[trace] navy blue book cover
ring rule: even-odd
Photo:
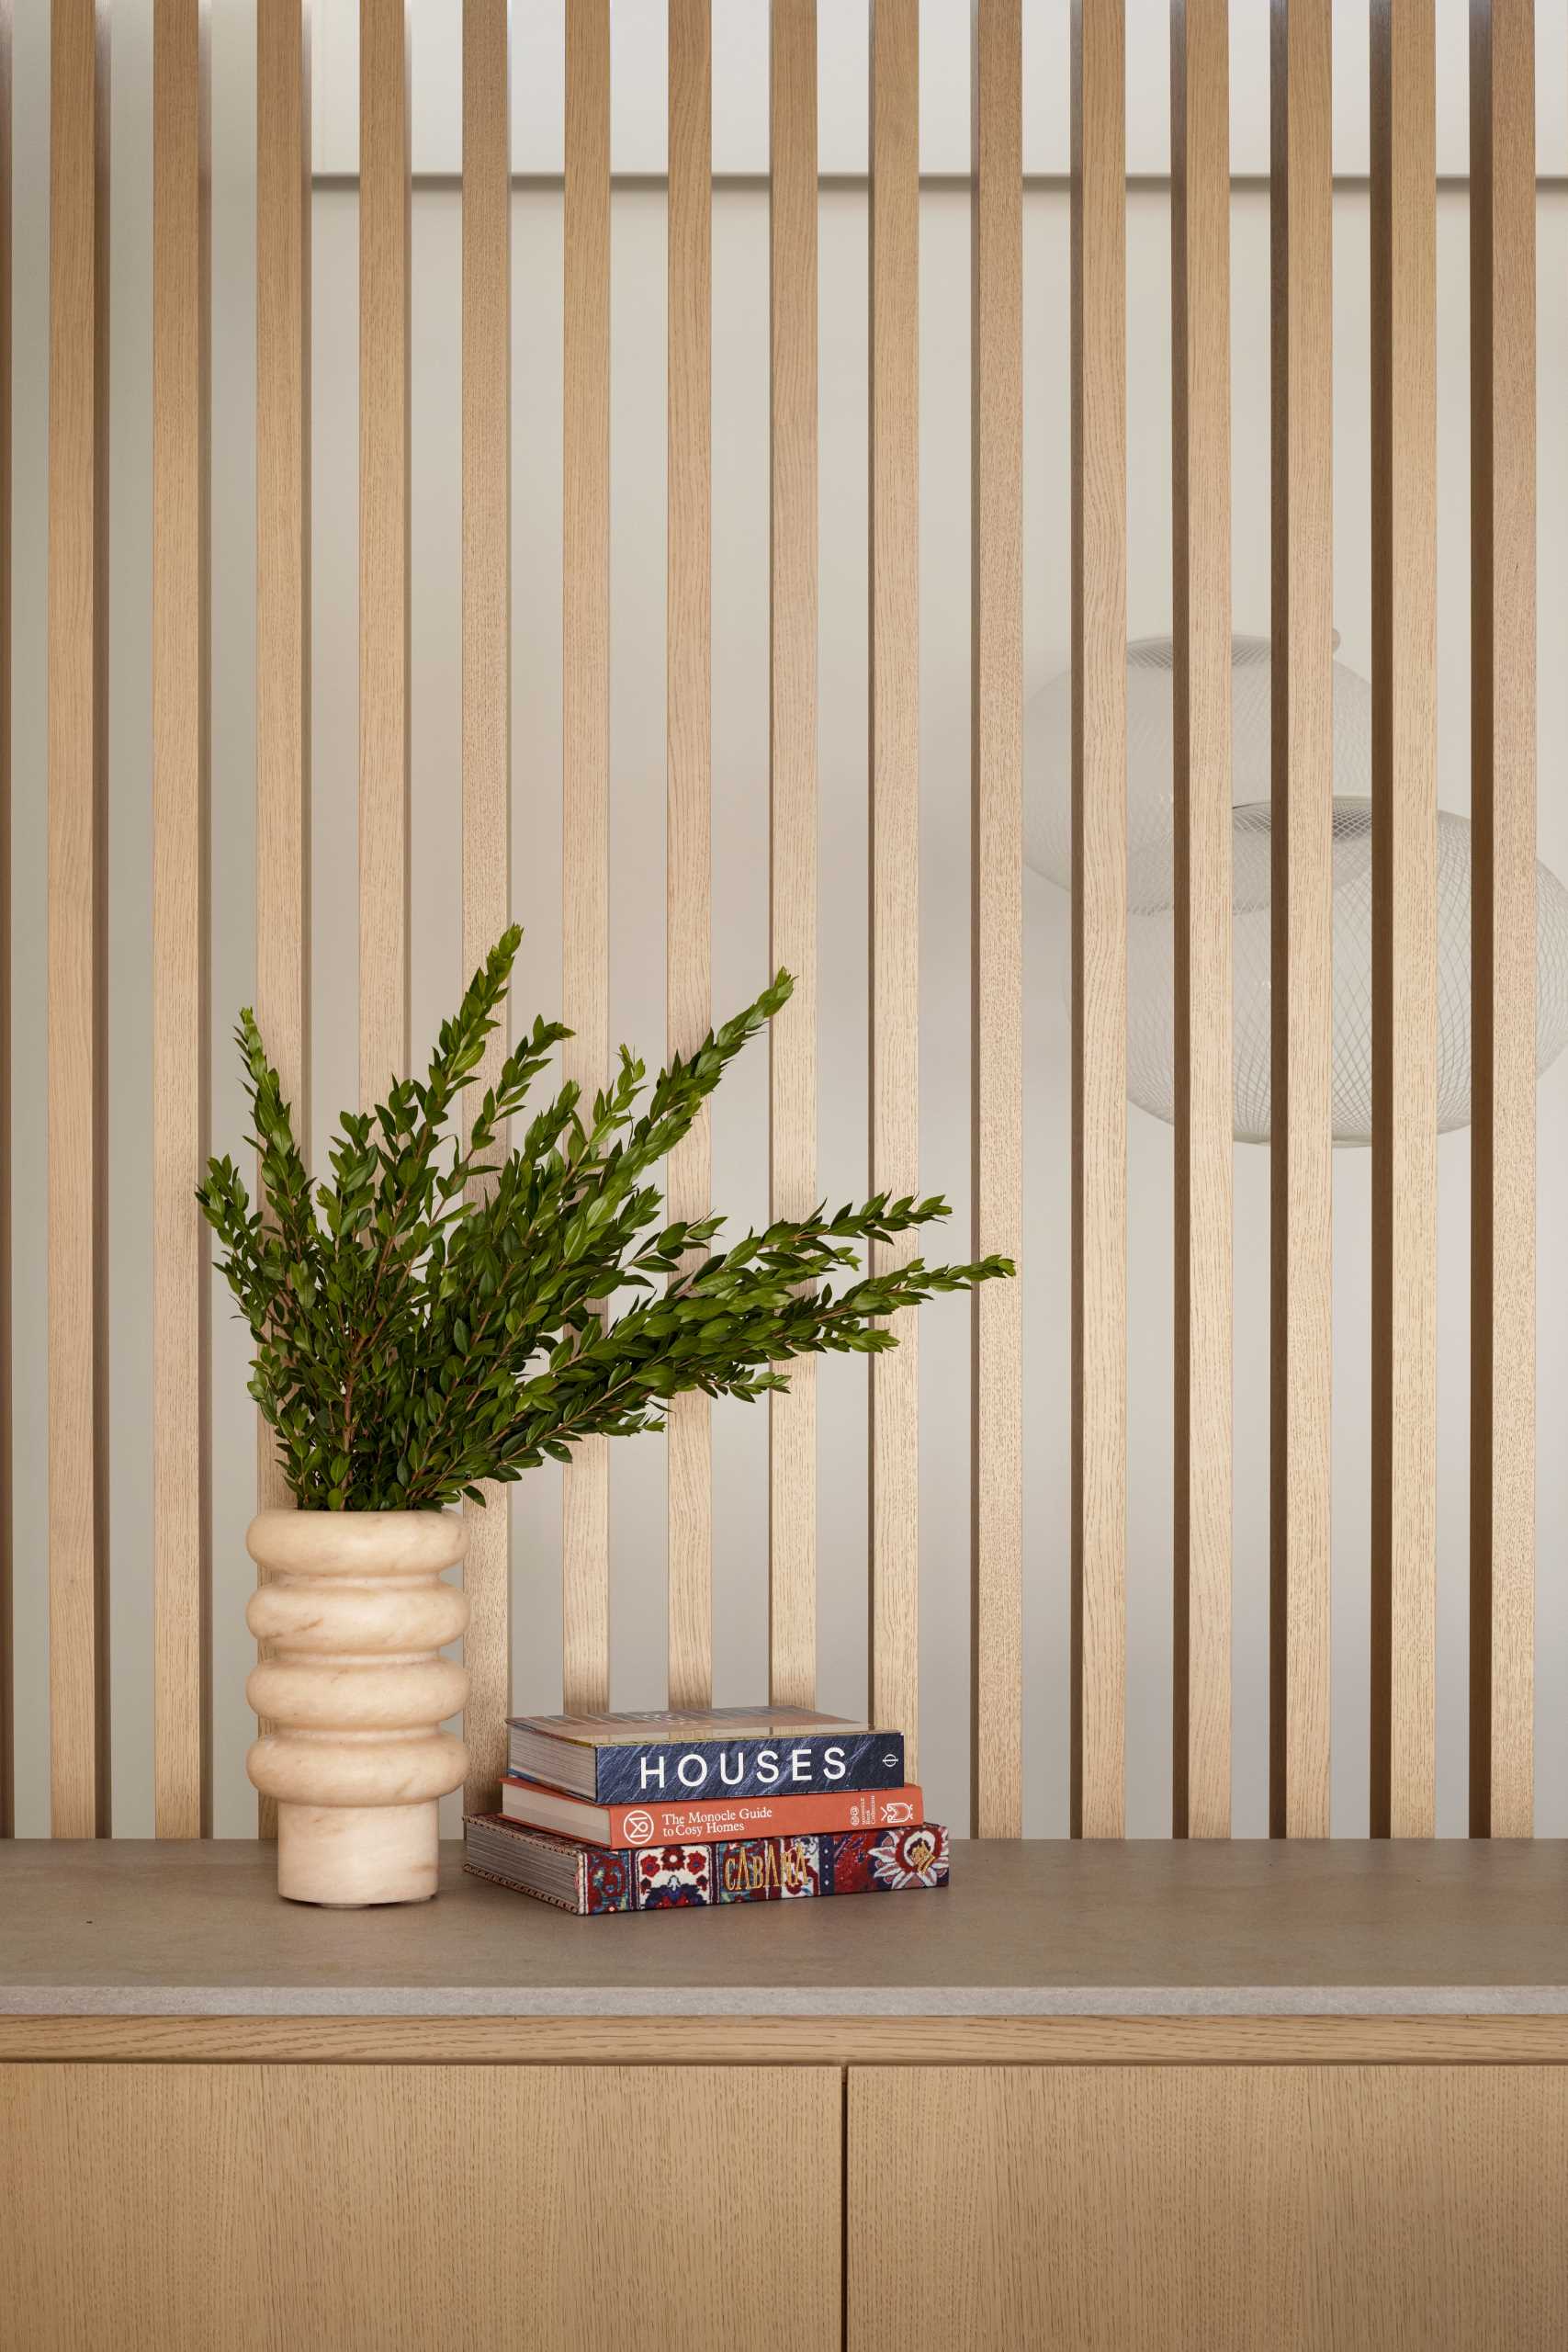
[[[684,1798],[818,1792],[901,1786],[905,1777],[903,1735],[857,1732],[841,1735],[784,1736],[685,1744],[660,1742],[604,1747],[597,1751],[597,1801],[605,1804],[629,1803],[652,1793]]]
[[[512,1770],[551,1785],[578,1788],[602,1804],[634,1803],[652,1795],[670,1800],[818,1793],[899,1787],[905,1780],[904,1736],[804,1710],[737,1708],[663,1714],[513,1719]]]

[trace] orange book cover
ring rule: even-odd
[[[502,1782],[502,1808],[507,1819],[618,1849],[774,1837],[791,1837],[914,1826],[923,1821],[923,1794],[918,1785],[792,1795],[748,1795],[696,1801],[596,1804],[512,1775]]]

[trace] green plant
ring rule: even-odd
[[[646,1069],[622,1047],[618,1074],[584,1116],[576,1085],[563,1085],[509,1154],[496,1152],[496,1139],[569,1030],[539,1020],[509,1055],[464,1138],[449,1123],[457,1097],[473,1083],[504,999],[522,932],[513,926],[474,974],[456,1018],[444,1024],[425,1080],[398,1080],[373,1114],[344,1114],[330,1156],[332,1180],[312,1190],[277,1079],[250,1009],[237,1024],[267,1212],[253,1207],[234,1163],[214,1158],[197,1196],[223,1249],[220,1263],[256,1344],[250,1391],[277,1435],[288,1487],[302,1506],[370,1510],[440,1507],[569,1452],[575,1439],[660,1428],[668,1399],[684,1389],[749,1398],[787,1384],[778,1368],[795,1356],[829,1351],[876,1351],[897,1343],[877,1320],[933,1295],[1014,1272],[1009,1260],[928,1267],[919,1258],[832,1290],[830,1277],[860,1267],[857,1250],[947,1216],[945,1201],[874,1198],[860,1207],[777,1223],[716,1250],[720,1216],[654,1227],[663,1204],[653,1172],[749,1038],[787,1001],[793,983],[783,971],[755,1002],[659,1075],[639,1114]],[[617,1313],[606,1304],[627,1291],[642,1294]]]

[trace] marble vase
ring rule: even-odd
[[[339,1908],[424,1901],[437,1892],[438,1798],[462,1783],[468,1760],[464,1743],[438,1727],[467,1703],[467,1669],[438,1654],[468,1626],[468,1602],[463,1590],[440,1579],[467,1553],[468,1523],[459,1511],[356,1512],[269,1510],[257,1515],[247,1533],[247,1549],[267,1576],[248,1602],[247,1623],[265,1652],[245,1686],[249,1704],[269,1725],[248,1751],[247,1770],[254,1786],[278,1802],[278,1894],[292,1900]]]

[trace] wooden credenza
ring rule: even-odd
[[[917,2352],[1047,2346],[1241,2352],[1295,2346],[1530,2352],[1568,2343],[1568,1854],[1553,1845],[961,1845],[947,1893],[581,1922],[462,1877],[454,1852],[441,1900],[422,1909],[340,1914],[279,1905],[267,1849],[249,1844],[19,1844],[0,1850],[0,2341],[8,2352]]]

